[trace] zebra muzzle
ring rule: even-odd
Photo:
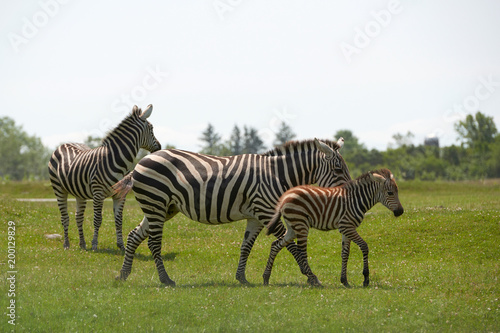
[[[404,211],[403,207],[401,207],[397,208],[397,209],[393,211],[395,217],[397,217],[401,216],[404,212]]]

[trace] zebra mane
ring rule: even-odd
[[[371,174],[376,173],[381,175],[387,180],[394,180],[391,177],[392,174],[390,170],[386,168],[382,168],[384,169],[373,170],[365,173],[356,178],[354,181],[363,180],[369,179]]]
[[[297,141],[289,141],[282,145],[274,148],[260,155],[263,156],[279,156],[288,154],[292,151],[308,151],[312,149],[316,149],[316,145],[313,139]],[[340,149],[340,145],[335,141],[327,139],[328,140],[320,140],[329,146],[334,150]]]
[[[105,136],[103,138],[101,144],[104,145],[109,142],[113,135],[119,128],[123,126],[132,118],[136,117],[142,113],[141,109],[139,108],[136,110],[134,110],[129,113],[117,126],[107,132]]]

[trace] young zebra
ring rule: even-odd
[[[154,135],[152,124],[146,119],[152,114],[152,104],[143,112],[135,105],[132,112],[123,121],[104,138],[101,146],[93,149],[83,144],[71,143],[61,145],[54,151],[48,164],[50,179],[58,204],[61,215],[61,220],[64,230],[64,248],[68,249],[70,245],[68,235],[69,217],[67,207],[68,193],[76,197],[76,221],[78,228],[81,248],[86,250],[86,245],[83,232],[83,222],[87,199],[93,199],[94,217],[94,234],[92,242],[92,249],[97,250],[99,228],[102,220],[102,208],[104,199],[113,194],[112,185],[121,179],[129,171],[140,148],[153,152],[162,148]],[[122,212],[126,197],[113,196],[113,206],[116,228],[117,246],[124,251],[122,233]]]
[[[332,186],[342,184],[351,179],[347,166],[339,152],[343,139],[337,142],[313,140],[289,143],[264,154],[248,154],[224,157],[209,156],[175,149],[158,151],[143,158],[137,165],[133,173],[114,186],[118,194],[125,195],[132,187],[144,215],[144,219],[128,236],[124,261],[118,279],[126,280],[131,271],[134,254],[138,246],[148,237],[148,246],[152,253],[161,282],[168,285],[175,285],[165,270],[161,254],[161,243],[164,223],[180,212],[195,221],[211,225],[215,225],[247,219],[247,226],[241,247],[236,279],[242,283],[246,283],[245,270],[247,259],[257,236],[273,215],[275,207],[281,195],[288,189],[296,185],[317,183],[323,186]],[[294,243],[286,247],[297,260],[300,256]],[[274,231],[277,238],[285,232],[283,224]]]
[[[300,186],[290,189],[282,196],[276,209],[276,213],[268,226],[268,234],[273,233],[282,215],[287,228],[285,235],[273,242],[265,271],[263,275],[264,285],[268,285],[274,260],[276,256],[282,248],[297,238],[297,244],[302,254],[299,266],[306,268],[303,272],[308,278],[308,283],[312,285],[321,285],[316,275],[312,273],[307,260],[307,239],[309,228],[313,228],[325,231],[336,229],[342,234],[342,260],[341,281],[345,287],[349,287],[346,274],[351,241],[355,242],[360,248],[363,254],[363,264],[364,286],[369,286],[368,248],[367,244],[359,235],[356,230],[362,221],[366,212],[379,202],[392,211],[396,217],[401,215],[404,211],[398,197],[398,187],[391,172],[387,169],[383,169],[369,172],[340,186],[332,188],[327,188],[307,186]]]

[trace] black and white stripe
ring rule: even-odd
[[[136,105],[133,110],[123,121],[104,138],[101,146],[92,149],[83,144],[75,143],[64,144],[58,147],[52,155],[48,165],[51,183],[57,199],[59,209],[61,213],[61,220],[64,230],[64,248],[69,248],[68,228],[69,224],[69,217],[67,207],[67,200],[68,194],[75,196],[77,201],[76,216],[81,248],[85,250],[86,246],[83,231],[83,222],[86,200],[92,199],[94,211],[94,234],[92,242],[92,250],[97,249],[99,228],[102,221],[102,207],[105,198],[113,195],[112,185],[119,181],[131,168],[140,148],[152,151],[161,150],[161,145],[155,137],[152,125],[147,119],[152,114],[152,106],[150,105],[143,113]],[[117,246],[124,250],[122,231],[122,214],[125,198],[113,196],[113,205],[116,229]]]
[[[247,226],[241,248],[240,259],[236,275],[237,280],[246,284],[245,270],[247,259],[257,236],[273,215],[280,196],[288,189],[296,185],[317,183],[322,186],[332,186],[344,183],[350,179],[348,168],[338,150],[342,145],[332,141],[309,140],[301,142],[292,142],[262,155],[248,154],[226,157],[219,157],[200,154],[179,150],[163,150],[149,155],[140,161],[130,177],[128,176],[115,186],[117,193],[125,194],[133,187],[136,198],[144,213],[144,218],[140,225],[129,233],[124,261],[119,278],[125,280],[131,272],[133,257],[138,245],[148,236],[148,244],[156,264],[161,282],[170,285],[175,284],[166,273],[161,256],[161,241],[164,222],[180,212],[196,221],[207,224],[220,224],[247,219]],[[300,258],[295,244],[290,244],[288,248],[296,258]],[[279,237],[285,230],[283,226],[274,232]]]
[[[274,260],[279,251],[296,238],[302,257],[299,262],[302,273],[308,277],[308,282],[313,285],[320,285],[318,278],[312,272],[308,264],[307,255],[307,238],[310,227],[324,231],[338,229],[342,235],[342,261],[341,282],[348,288],[346,273],[351,241],[355,242],[360,248],[363,254],[364,267],[363,272],[365,278],[363,286],[368,286],[369,282],[368,253],[368,246],[356,230],[362,221],[366,212],[379,202],[394,212],[394,216],[400,216],[404,211],[398,197],[398,188],[391,171],[384,169],[367,173],[338,187],[330,188],[325,188],[309,186],[298,186],[287,191],[281,198],[276,210],[276,214],[268,225],[268,233],[273,233],[275,229],[280,224],[280,217],[283,216],[287,229],[286,234],[273,243],[264,275],[264,284],[268,284]]]

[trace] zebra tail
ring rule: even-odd
[[[281,213],[278,209],[270,221],[267,225],[267,234],[268,236],[274,233],[276,230],[277,225],[280,220],[281,216]]]
[[[113,190],[113,196],[117,196],[120,199],[124,199],[128,193],[129,193],[133,186],[133,171],[131,171],[121,180],[112,186]]]

